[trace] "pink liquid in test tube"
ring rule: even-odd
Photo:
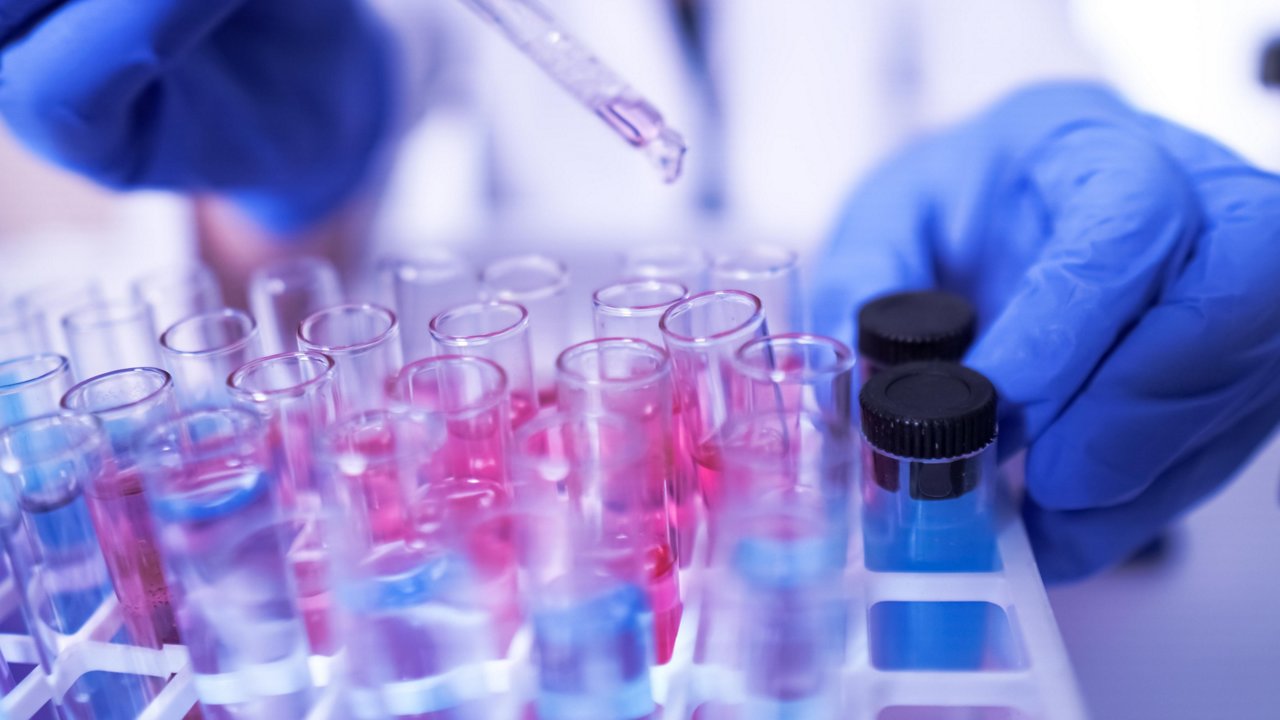
[[[64,409],[97,417],[108,436],[113,454],[113,471],[96,478],[87,488],[86,496],[108,568],[130,632],[136,643],[153,648],[181,642],[133,444],[134,439],[139,433],[172,417],[178,409],[170,375],[159,368],[135,368],[108,373],[85,381],[72,388],[61,401]]]
[[[749,293],[731,290],[721,290],[698,294],[668,309],[660,323],[672,364],[672,375],[680,408],[684,436],[698,470],[698,484],[709,511],[714,513],[720,499],[723,460],[718,441],[721,430],[735,413],[750,409],[749,400],[732,378],[732,358],[736,350],[747,341],[767,334],[764,315],[759,299]]]
[[[502,258],[487,265],[481,275],[483,290],[486,299],[517,303],[526,309],[529,317],[529,332],[533,361],[534,382],[539,394],[539,404],[545,406],[554,405],[555,381],[554,357],[570,343],[572,308],[567,301],[566,292],[569,285],[569,273],[563,262],[544,255],[527,254]]]
[[[464,305],[445,311],[432,320],[431,327],[432,336],[442,353],[472,356],[489,359],[503,369],[507,377],[509,408],[512,429],[517,429],[537,415],[539,406],[534,377],[532,351],[530,343],[528,311],[519,304],[501,301],[491,301]]]
[[[313,653],[329,655],[338,650],[330,622],[332,599],[329,564],[331,555],[326,534],[326,522],[321,495],[317,486],[313,441],[336,417],[337,412],[333,389],[333,361],[328,356],[313,352],[294,352],[270,356],[253,361],[234,372],[228,381],[234,404],[259,415],[267,425],[269,446],[281,457],[280,489],[282,504],[292,523],[287,557],[295,577],[299,603]]]

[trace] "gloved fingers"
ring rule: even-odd
[[[1200,174],[1246,167],[1247,163],[1237,154],[1213,140],[1196,132],[1155,116],[1146,116],[1141,118],[1143,124],[1161,146],[1178,161],[1188,175],[1193,177]]]
[[[847,341],[853,337],[853,313],[868,299],[890,291],[933,286],[934,282],[930,219],[935,212],[927,184],[929,176],[927,145],[913,149],[878,170],[854,192],[825,248],[811,268],[809,278],[813,288],[810,298],[816,332]]]
[[[1155,307],[1149,310],[1107,357],[1083,389],[1032,445],[1028,457],[1028,491],[1037,504],[1052,509],[1079,509],[1124,503],[1133,499],[1166,474],[1177,473],[1189,454],[1209,442],[1218,442],[1224,428],[1237,426],[1240,417],[1257,416],[1259,407],[1280,405],[1280,257],[1280,177],[1242,168],[1231,174],[1221,173],[1201,182],[1201,200],[1208,220],[1191,259]]]
[[[967,362],[993,379],[1003,399],[1023,409],[1026,435],[1032,443],[1070,400],[1123,333],[1152,303],[1183,262],[1201,222],[1194,190],[1170,157],[1144,134],[1125,125],[1069,125],[1026,159],[1028,189],[1043,204],[1049,238],[995,318],[971,351]]]
[[[66,0],[0,0],[0,46],[6,44],[15,36],[29,30],[45,13]]]
[[[65,157],[70,147],[82,154],[71,159],[73,165],[96,176],[119,171],[120,157],[136,150],[127,146],[131,134],[151,121],[144,113],[155,100],[156,82],[162,72],[222,22],[247,0],[97,0],[65,3],[48,13],[33,29],[5,46],[0,61],[0,112],[36,149],[51,157]],[[116,143],[102,143],[103,135],[115,135]]]
[[[1140,495],[1122,504],[1109,507],[1078,510],[1049,510],[1028,499],[1021,511],[1043,580],[1050,584],[1080,579],[1126,559],[1157,537],[1163,529],[1223,485],[1267,438],[1280,415],[1280,406],[1261,407],[1225,429],[1181,464],[1162,475]]]

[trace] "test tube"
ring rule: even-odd
[[[776,333],[803,331],[805,327],[804,314],[801,300],[799,262],[797,252],[771,245],[751,245],[716,258],[711,270],[711,286],[718,289],[737,289],[757,295],[769,317],[771,330]]]
[[[61,399],[72,383],[69,364],[65,357],[50,353],[39,353],[0,362],[0,427],[15,424],[21,421],[57,411]]]
[[[39,335],[29,324],[28,318],[19,312],[10,304],[0,304],[0,361],[8,360],[43,351],[43,344],[39,339]]]
[[[69,357],[70,351],[60,323],[66,314],[75,309],[104,302],[106,298],[97,280],[82,280],[70,282],[61,282],[45,285],[18,296],[14,302],[14,307],[26,320],[27,326],[41,349]]]
[[[338,417],[334,389],[334,361],[326,355],[314,352],[290,352],[253,360],[232,373],[228,382],[234,405],[257,414],[267,426],[267,444],[277,452],[280,464],[279,489],[283,509],[292,525],[286,556],[294,575],[298,600],[312,652],[330,656],[338,649],[331,624],[330,551],[321,495],[314,458],[314,439]]]
[[[572,310],[566,301],[565,292],[569,284],[569,274],[565,265],[557,260],[540,254],[528,254],[502,258],[484,267],[481,277],[485,299],[516,303],[524,307],[528,313],[529,332],[533,358],[534,379],[541,405],[554,404],[555,378],[554,358],[570,343]]]
[[[490,609],[494,593],[515,597],[515,567],[510,547],[496,556],[492,544],[472,541],[471,529],[489,518],[464,494],[445,498],[439,514],[451,522],[441,523],[414,517],[410,497],[428,489],[439,478],[439,456],[447,437],[440,417],[412,410],[370,412],[348,419],[325,434],[322,452],[335,507],[340,509],[343,521],[335,523],[340,617],[346,640],[350,707],[356,717],[490,718],[482,664],[499,656]],[[495,572],[505,583],[487,582]]]
[[[631,427],[632,441],[642,447],[645,459],[632,483],[637,484],[636,511],[650,518],[649,535],[667,538],[668,547],[656,555],[671,554],[681,561],[691,554],[697,516],[692,466],[688,458],[676,454],[672,429],[672,390],[669,358],[664,350],[643,340],[624,338],[590,340],[566,349],[557,361],[560,407],[564,412],[620,418]],[[682,612],[678,589],[678,576],[673,574],[671,582],[649,583],[651,606],[655,616],[656,650],[659,663],[669,661]]]
[[[112,636],[108,627],[89,625],[104,621],[99,608],[112,597],[112,587],[84,497],[84,489],[111,470],[106,436],[95,417],[67,414],[52,414],[20,423],[0,432],[0,535],[19,589],[24,617],[35,643],[42,668],[52,679],[72,675],[74,681],[60,683],[52,698],[59,717],[70,720],[107,718],[125,720],[139,716],[155,691],[147,678],[125,673],[89,672],[76,677],[75,653],[65,653],[67,638],[82,632]]]
[[[251,277],[249,290],[250,308],[262,328],[262,341],[264,354],[276,354],[297,349],[297,334],[301,323],[315,312],[344,303],[342,290],[337,270],[329,261],[313,256],[296,256],[273,262],[256,270]]]
[[[752,407],[761,411],[773,409],[787,414],[812,413],[826,416],[828,421],[850,426],[852,419],[854,357],[851,350],[841,342],[825,336],[801,333],[793,333],[757,338],[742,345],[734,355],[735,377],[747,386],[745,392],[750,395]]]
[[[401,323],[401,337],[406,361],[412,361],[432,355],[434,346],[430,334],[430,321],[439,313],[458,304],[474,300],[478,296],[479,284],[475,270],[467,261],[451,251],[441,248],[430,248],[412,256],[384,258],[378,262],[378,271],[382,284],[390,290],[394,309]]]
[[[672,375],[686,443],[696,465],[698,485],[708,509],[713,512],[718,502],[723,464],[717,441],[718,435],[729,418],[745,406],[748,400],[738,394],[738,385],[732,381],[732,358],[737,349],[747,341],[768,334],[760,299],[749,293],[733,290],[719,290],[698,294],[669,308],[662,317],[660,325],[672,363]]]
[[[190,317],[178,322],[163,333],[160,342],[164,364],[173,377],[180,405],[185,408],[225,406],[230,403],[226,380],[232,372],[247,362],[263,355],[259,330],[252,317],[239,310],[223,309]]]
[[[873,299],[859,308],[857,341],[861,382],[865,383],[872,375],[886,368],[917,361],[942,361],[959,362],[974,339],[976,328],[976,312],[970,303],[960,296],[938,290],[893,293]]]
[[[312,701],[306,630],[295,602],[295,590],[286,555],[291,528],[280,507],[276,458],[266,441],[266,429],[258,416],[239,408],[211,408],[189,411],[148,431],[139,441],[146,495],[152,512],[171,594],[177,607],[180,632],[187,645],[202,711],[207,719],[304,717]]]
[[[151,307],[156,328],[165,329],[187,317],[218,310],[224,306],[221,290],[216,278],[208,267],[198,264],[188,264],[179,266],[167,267],[137,278],[131,285],[131,295],[134,300],[145,303]]]
[[[341,416],[384,407],[387,383],[401,367],[402,361],[398,320],[393,312],[380,306],[366,303],[336,306],[320,310],[305,319],[298,328],[297,343],[302,350],[326,354],[334,360],[335,394]]]
[[[133,641],[149,647],[181,643],[146,499],[133,441],[141,432],[177,414],[177,403],[170,375],[156,367],[124,369],[98,376],[75,385],[61,400],[65,411],[96,416],[108,436],[113,464],[109,471],[96,475],[86,487],[88,504],[111,578]]]
[[[709,289],[709,271],[711,263],[709,256],[703,249],[691,244],[658,244],[638,246],[627,251],[622,259],[622,276],[630,278],[669,280],[681,283],[692,293],[700,293]]]
[[[76,309],[63,316],[62,326],[70,351],[70,359],[75,377],[85,379],[116,370],[139,367],[156,367],[161,365],[156,329],[150,306],[142,302],[130,300],[101,303]]]
[[[511,426],[516,430],[537,413],[539,404],[534,382],[528,314],[523,306],[505,301],[491,301],[462,305],[441,313],[432,320],[430,328],[432,337],[442,352],[487,358],[503,369],[507,377]]]
[[[625,420],[608,416],[575,415],[559,412],[540,415],[516,433],[516,496],[523,506],[542,508],[552,516],[549,526],[558,530],[558,551],[529,557],[529,605],[532,613],[538,684],[536,704],[539,717],[590,717],[608,707],[605,717],[624,719],[655,717],[657,712],[650,692],[649,668],[655,661],[655,625],[678,618],[656,619],[648,598],[677,594],[676,562],[653,514],[645,483],[634,481],[644,475],[644,445],[635,441],[632,428]]]
[[[670,306],[687,298],[689,293],[688,289],[678,281],[657,279],[638,279],[616,283],[597,290],[593,296],[593,318],[596,337],[625,337],[642,339],[659,346],[663,345],[662,335],[658,326],[661,316]]]

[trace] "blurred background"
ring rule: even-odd
[[[1274,0],[1027,0],[872,0],[856,3],[790,3],[707,1],[713,29],[695,61],[665,34],[653,0],[547,0],[558,15],[658,104],[690,141],[689,172],[676,187],[659,185],[649,169],[500,40],[451,3],[407,3],[398,11],[422,25],[422,45],[430,51],[413,80],[424,101],[423,119],[409,127],[380,184],[368,190],[370,208],[343,233],[350,271],[381,253],[434,244],[449,245],[478,260],[525,247],[570,257],[607,257],[634,243],[691,240],[710,245],[766,238],[810,253],[821,243],[842,198],[859,176],[911,139],[970,115],[1015,87],[1042,77],[1102,77],[1138,106],[1211,135],[1266,169],[1280,170],[1280,4]],[[1162,555],[1050,593],[1087,702],[1098,718],[1272,718],[1280,716],[1280,613],[1280,441],[1272,441],[1224,492],[1196,511],[1173,532]],[[107,192],[28,154],[0,129],[0,299],[41,284],[95,273],[119,292],[136,276],[229,244],[233,252],[260,233],[215,199]],[[878,72],[845,73],[844,66],[874,67]]]

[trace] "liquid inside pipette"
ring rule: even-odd
[[[642,99],[620,95],[600,103],[595,111],[627,142],[643,151],[660,172],[665,182],[672,183],[680,176],[686,147],[680,134],[666,125],[660,113],[650,104]]]

